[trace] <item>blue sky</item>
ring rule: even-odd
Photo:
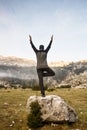
[[[48,54],[48,61],[62,61],[60,60],[67,61],[77,61],[87,59],[87,7],[87,0],[0,0],[0,55],[7,56],[14,56],[31,59],[36,60],[36,57],[29,43],[29,37],[28,39],[29,34],[32,36],[33,42],[37,48],[38,48],[40,44],[43,44],[46,48],[49,43],[52,33],[54,37],[54,38],[52,46]]]

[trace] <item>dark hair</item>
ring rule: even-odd
[[[39,48],[40,50],[44,50],[44,45],[40,45]]]

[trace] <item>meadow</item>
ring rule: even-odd
[[[30,89],[0,89],[0,130],[29,130],[28,126],[27,125],[27,116],[28,114],[26,110],[26,106],[27,100],[29,96],[35,95],[39,96],[40,95],[40,91],[33,91]],[[62,98],[70,105],[75,109],[78,115],[79,119],[76,123],[72,124],[47,124],[42,127],[37,129],[38,130],[87,130],[87,89],[75,89],[66,88],[68,89],[63,88],[61,89],[55,89],[54,91],[50,92],[46,91],[46,95],[51,95],[51,94],[60,96]]]

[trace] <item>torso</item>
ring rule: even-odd
[[[36,53],[37,59],[37,69],[43,68],[47,68],[48,67],[47,62],[47,53],[44,51],[39,51]]]

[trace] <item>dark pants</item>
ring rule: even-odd
[[[41,91],[42,96],[45,96],[45,93],[43,81],[43,77],[54,76],[55,74],[55,72],[51,69],[48,67],[49,68],[45,68],[37,69],[38,76],[39,80],[39,84]]]

